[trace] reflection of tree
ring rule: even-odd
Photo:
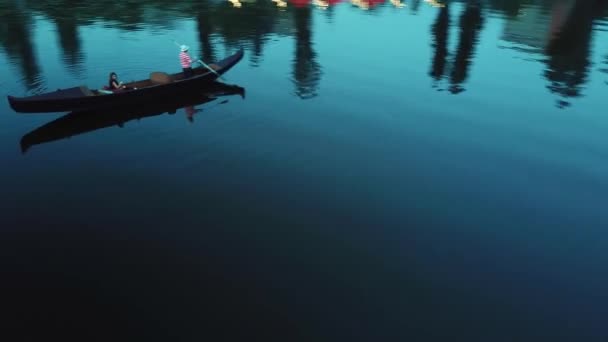
[[[447,63],[449,53],[448,48],[448,39],[450,23],[449,12],[449,3],[442,6],[432,27],[434,55],[429,75],[437,82],[444,78],[449,72],[449,80],[451,84],[449,89],[451,93],[456,94],[460,93],[464,91],[462,84],[466,81],[471,63],[474,55],[474,49],[478,41],[478,36],[483,24],[482,10],[479,1],[468,1],[460,18],[459,24],[460,28],[459,41],[456,52],[449,65]]]
[[[261,59],[264,44],[269,40],[269,35],[273,33],[278,10],[273,2],[268,1],[249,4],[251,6],[244,6],[236,10],[228,3],[221,4],[214,13],[214,21],[216,30],[224,39],[228,47],[235,47],[238,45],[245,44],[252,50],[251,61],[254,65],[258,65],[260,57]]]
[[[447,45],[448,41],[448,34],[450,22],[449,21],[449,8],[447,4],[440,9],[435,22],[432,27],[432,32],[434,41],[432,45],[435,49],[435,51],[430,74],[432,78],[438,81],[443,77],[446,64],[446,60],[448,53]]]
[[[568,99],[581,96],[581,88],[586,81],[590,65],[589,59],[591,40],[593,29],[593,22],[598,9],[594,6],[593,1],[583,0],[577,1],[562,29],[547,46],[546,53],[548,57],[547,62],[547,69],[545,72],[545,76],[550,83],[548,89],[552,92],[560,95],[563,99],[558,102],[558,106],[563,107],[569,105]]]
[[[17,7],[13,1],[2,1],[0,4],[0,17],[4,18],[0,24],[0,45],[6,52],[9,58],[17,60],[26,83],[26,88],[29,90],[39,89],[43,86],[40,76],[40,69],[35,57],[31,34],[31,28],[33,24],[31,21],[31,17]]]
[[[450,80],[452,84],[450,88],[450,92],[457,94],[465,90],[461,85],[468,78],[468,72],[474,53],[475,46],[478,42],[478,36],[483,25],[483,21],[481,7],[479,1],[472,1],[467,3],[464,11],[460,19],[460,34],[459,43],[453,64]]]
[[[596,14],[594,19],[603,23],[603,29],[597,29],[599,30],[605,31],[608,19],[608,0],[598,0],[596,4],[596,8],[594,11]],[[603,64],[605,67],[601,71],[608,73],[608,53],[605,57]]]
[[[296,94],[301,98],[305,99],[315,97],[317,93],[318,84],[320,80],[321,74],[320,66],[316,60],[316,52],[312,49],[311,26],[312,17],[311,8],[307,7],[293,9],[294,13],[296,47],[294,63],[294,73],[293,77],[296,87]]]
[[[142,24],[149,26],[169,29],[178,18],[183,18],[184,12],[191,16],[191,7],[192,1],[185,1],[177,2],[165,0],[117,1],[109,5],[104,1],[68,0],[51,0],[45,1],[21,0],[27,2],[28,9],[38,12],[54,20],[68,16],[74,18],[81,25],[97,22],[102,22],[109,27],[114,27],[126,30],[138,30]]]
[[[211,37],[213,30],[213,26],[211,20],[212,14],[211,9],[207,4],[207,2],[201,2],[197,10],[196,20],[198,28],[198,33],[199,39],[202,49],[202,56],[204,61],[215,61],[215,54],[213,50],[213,46],[211,42]]]
[[[82,0],[54,0],[44,1],[20,0],[26,9],[24,10],[46,18],[56,24],[58,35],[67,67],[73,69],[82,64],[81,41],[78,33],[80,26],[101,23],[105,27],[111,27],[123,30],[139,30],[143,27],[154,29],[165,29],[173,27],[175,22],[186,17],[193,18],[197,23],[203,58],[211,61],[216,59],[217,51],[213,44],[221,41],[228,49],[243,47],[251,52],[249,56],[253,65],[257,65],[262,56],[264,49],[272,34],[291,34],[291,28],[283,27],[291,21],[283,20],[280,27],[276,27],[281,13],[287,15],[292,8],[285,9],[277,8],[276,2],[268,1],[248,2],[239,9],[234,9],[230,3],[206,0],[192,1],[149,0],[117,2],[109,6],[104,2],[93,2]],[[10,18],[12,25],[17,21]],[[3,17],[13,18],[9,14]],[[214,42],[215,35],[219,38]],[[17,35],[11,34],[12,39]]]
[[[57,0],[49,2],[51,4],[45,4],[45,2],[32,2],[31,4],[35,10],[42,10],[50,20],[54,22],[57,28],[57,32],[59,37],[59,43],[63,53],[63,60],[68,69],[77,73],[81,71],[83,59],[83,54],[81,50],[81,42],[78,32],[79,26],[83,24],[83,17],[82,9],[90,5],[89,3],[81,0]]]
[[[70,16],[71,17],[61,17],[56,19],[56,23],[58,31],[60,44],[64,55],[63,59],[69,69],[78,73],[81,69],[83,61],[83,55],[81,49],[81,44],[78,32],[78,24],[75,18]]]
[[[252,58],[251,60],[253,64],[257,66],[262,56],[263,48],[264,44],[268,41],[267,33],[271,32],[273,23],[271,21],[269,27],[259,26],[254,26],[253,33],[251,38],[252,44]]]

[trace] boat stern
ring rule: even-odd
[[[8,95],[7,94],[7,99],[9,103],[9,105],[12,109],[16,111],[15,106],[15,97]]]

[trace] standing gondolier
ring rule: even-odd
[[[189,47],[186,45],[181,45],[174,40],[174,43],[179,46],[181,51],[179,56],[180,58],[180,63],[182,67],[185,78],[188,78],[194,75],[194,73],[191,66],[193,62],[199,63],[210,71],[217,75],[219,80],[223,80],[218,72],[213,68],[205,63],[200,59],[193,61],[192,60],[188,53]],[[211,64],[216,68],[217,68],[217,65]]]
[[[189,78],[194,75],[193,74],[192,65],[192,60],[189,54],[188,55],[189,47],[186,45],[181,45],[180,49],[181,51],[179,55],[180,63],[182,67],[184,75],[184,78]]]

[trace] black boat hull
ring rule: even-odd
[[[195,69],[195,76],[187,79],[182,79],[164,84],[157,84],[138,89],[119,92],[111,94],[90,96],[83,94],[83,87],[76,87],[40,95],[25,97],[8,96],[9,104],[14,111],[21,113],[40,113],[77,111],[108,108],[114,106],[122,106],[137,103],[144,103],[150,99],[171,98],[188,91],[205,85],[218,79],[219,75],[223,75],[241,60],[244,54],[242,49],[233,55],[216,63],[217,68],[214,73],[202,66]]]

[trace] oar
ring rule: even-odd
[[[201,60],[199,59],[195,61],[199,63],[200,63],[212,72],[218,76],[218,78],[224,82],[226,82],[225,79],[222,78],[220,74],[219,74],[213,69]],[[179,47],[182,45],[177,42],[178,41],[173,40],[174,44]]]
[[[195,109],[194,112],[190,113],[186,110],[187,116],[188,122],[189,120],[192,124],[193,122],[193,115],[197,113],[203,111],[203,109]],[[207,108],[205,109],[208,111],[219,105],[223,104],[228,103],[229,100],[227,99],[224,100],[214,105]],[[190,106],[190,107],[194,108],[194,106]],[[188,107],[184,107],[184,109],[186,108]]]
[[[226,82],[226,80],[222,78],[223,77],[219,74],[213,69],[203,62],[203,61],[199,59],[196,61],[200,63],[212,72],[216,74],[221,81]]]
[[[207,110],[209,110],[213,108],[218,106],[219,105],[228,103],[229,101],[230,100],[226,99],[222,101],[214,104],[214,105],[207,108]]]

